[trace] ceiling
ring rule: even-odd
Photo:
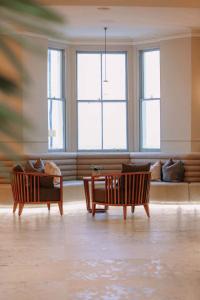
[[[104,34],[103,29],[106,25],[108,28],[108,40],[115,40],[135,42],[147,39],[158,38],[188,33],[192,31],[199,31],[200,27],[200,8],[184,8],[150,7],[131,7],[123,6],[125,7],[118,6],[106,7],[90,6],[53,6],[51,7],[66,18],[66,23],[63,29],[68,39],[72,41],[83,40],[96,40],[103,39]]]

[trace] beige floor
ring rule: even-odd
[[[142,208],[137,208],[134,217],[129,213],[127,221],[122,220],[122,209],[110,209],[107,214],[99,214],[93,219],[86,211],[83,202],[72,202],[65,205],[65,213],[63,217],[59,216],[57,207],[55,205],[49,215],[46,208],[25,208],[22,217],[13,216],[9,206],[1,206],[0,211],[0,300],[41,300],[45,299],[62,300],[141,300],[145,299],[160,300],[200,300],[200,205],[151,205],[151,219],[148,220]]]

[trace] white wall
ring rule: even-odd
[[[199,118],[194,109],[192,114],[192,106],[194,106],[194,99],[198,99],[194,94],[192,102],[192,88],[193,90],[192,79],[196,78],[196,87],[199,72],[198,68],[194,68],[195,64],[194,60],[192,70],[192,54],[195,50],[191,50],[191,37],[161,41],[155,44],[154,43],[137,46],[110,46],[108,50],[123,50],[128,51],[128,91],[129,95],[128,114],[129,119],[128,123],[129,151],[138,151],[139,147],[139,114],[138,103],[139,99],[138,86],[139,85],[138,78],[139,69],[138,62],[138,53],[139,49],[160,47],[161,53],[161,151],[166,152],[189,152],[195,148],[192,145],[192,138],[194,139]],[[48,107],[47,98],[47,55],[48,43],[46,39],[29,37],[27,40],[37,46],[42,52],[41,56],[31,52],[23,52],[23,60],[26,68],[30,75],[32,80],[30,85],[24,85],[23,102],[22,110],[24,115],[30,120],[34,127],[31,133],[27,135],[25,128],[23,131],[23,146],[24,152],[48,152],[48,120],[47,111]],[[101,46],[64,46],[66,50],[66,92],[67,104],[66,111],[67,117],[66,119],[68,151],[77,151],[77,131],[76,90],[76,50],[99,50],[104,48]],[[197,47],[195,43],[192,48],[197,49],[194,57],[198,60],[198,49],[200,42]],[[200,106],[200,102],[195,102]],[[200,142],[200,135],[198,137]]]
[[[161,150],[164,152],[172,151],[173,152],[191,152],[191,38],[180,38],[178,39],[168,40],[160,42],[161,64]]]
[[[29,75],[31,80],[29,84],[24,83],[23,92],[23,114],[30,123],[32,127],[28,132],[26,128],[23,129],[23,147],[24,153],[31,153],[48,152],[48,120],[47,83],[47,55],[48,43],[47,39],[38,38],[32,37],[27,37],[26,39],[30,46],[32,44],[32,50],[23,51],[23,60],[24,66]]]

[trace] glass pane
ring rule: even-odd
[[[145,149],[160,149],[160,101],[158,100],[152,100],[154,101],[147,100],[149,101],[143,101],[142,104],[142,139],[143,137],[142,144],[142,148]]]
[[[124,103],[118,103],[114,102],[116,103],[104,103],[103,106],[103,145],[104,149],[126,149],[127,147],[126,126],[126,104]]]
[[[124,54],[106,54],[106,76],[107,82],[104,82],[105,78],[105,54],[103,54],[102,57],[102,65],[103,87],[103,100],[126,100],[126,55]]]
[[[79,150],[97,150],[102,148],[101,135],[101,104],[99,103],[78,103],[78,146]]]
[[[144,99],[160,98],[160,52],[159,50],[155,50],[153,51],[148,51],[143,53],[144,67],[144,71],[143,69],[144,75]]]
[[[62,98],[62,50],[55,50],[49,49],[48,52],[48,98]]]
[[[101,99],[101,55],[92,53],[91,54],[83,53],[77,55],[77,88],[77,92],[78,100],[97,100]]]
[[[48,130],[49,128],[48,138],[49,150],[56,149],[64,149],[64,130],[63,126],[64,122],[63,114],[64,108],[64,104],[62,101],[50,100],[48,102]]]

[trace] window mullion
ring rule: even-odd
[[[102,59],[103,57],[101,52],[100,56],[101,54],[101,142],[102,150],[104,149],[104,145],[103,132],[104,127],[103,120],[103,64]]]

